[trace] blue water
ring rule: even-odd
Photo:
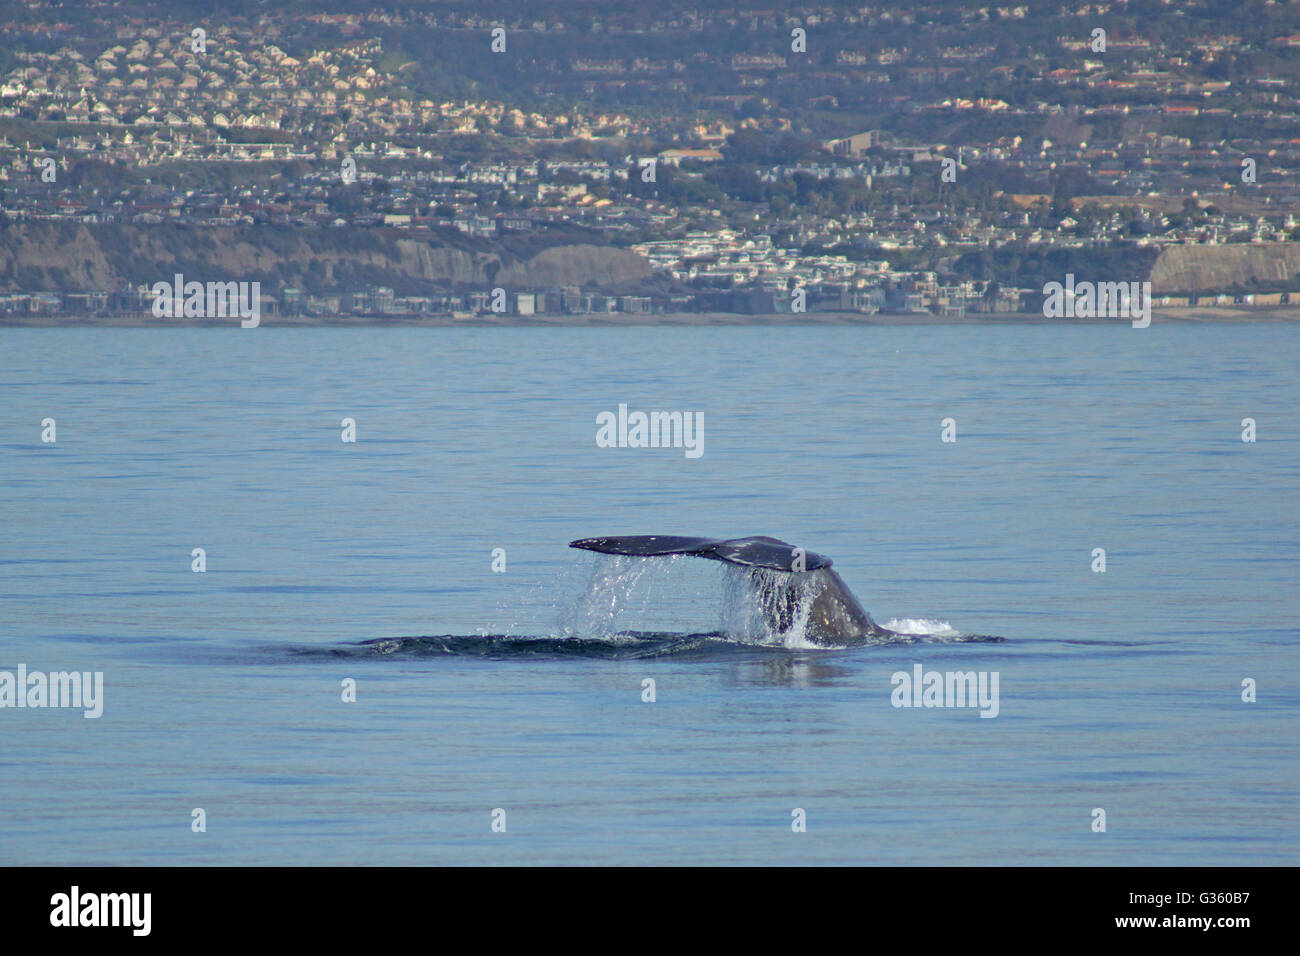
[[[0,709],[0,862],[27,864],[414,864],[535,863],[1242,864],[1300,862],[1297,635],[1300,540],[1300,325],[1161,325],[1082,326],[542,329],[0,330],[0,669],[103,671],[104,716],[57,709]],[[568,635],[599,623],[587,581],[613,561],[566,548],[578,536],[651,533],[777,536],[826,555],[876,620],[1006,637],[1003,643],[932,642],[841,650],[712,648],[648,658],[565,655],[358,654],[344,643],[397,635]],[[616,626],[705,632],[720,626],[719,565],[681,558],[624,601]],[[705,450],[597,448],[595,415],[619,406],[703,412]],[[998,672],[1001,712],[892,707],[892,673],[924,669]],[[45,417],[57,420],[57,444],[39,441]],[[1258,442],[1242,443],[1242,418],[1257,420]],[[357,442],[340,441],[342,418],[356,419]],[[1258,681],[1258,701],[1242,702],[1242,679]],[[191,832],[192,809],[205,809],[207,832]],[[506,810],[506,833],[491,832],[493,808]],[[939,440],[946,417],[956,419],[957,442]],[[208,570],[191,572],[191,549],[202,547]],[[1094,807],[1107,811],[1106,833],[1092,832]],[[357,702],[341,701],[343,679],[356,680]],[[506,572],[492,572],[492,549],[505,549]],[[792,832],[793,809],[806,811],[807,832]],[[1097,547],[1106,549],[1106,573],[1090,569]],[[656,701],[642,702],[643,679],[655,680]]]

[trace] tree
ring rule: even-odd
[[[1053,220],[1059,221],[1071,215],[1072,209],[1071,201],[1072,197],[1068,186],[1063,175],[1057,175],[1054,180],[1052,197],[1049,215]]]

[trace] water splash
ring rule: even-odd
[[[535,653],[557,641],[558,652],[619,653],[676,653],[721,643],[758,649],[829,650],[807,637],[814,604],[828,584],[816,575],[797,577],[784,572],[704,561],[681,555],[652,557],[592,554],[565,568],[558,579],[531,587],[523,608],[515,606],[507,626],[497,622],[480,630],[481,647]],[[962,634],[945,621],[916,618],[894,618],[883,625],[890,632],[867,644],[982,641],[999,639]],[[427,651],[464,652],[457,639],[447,644],[446,637],[429,640]],[[392,646],[405,653],[413,648],[398,644]]]
[[[821,647],[807,638],[807,627],[813,603],[825,585],[814,579],[792,582],[791,575],[778,571],[727,566],[724,572],[719,628],[733,639],[745,643],[766,646],[782,646],[792,649],[811,649]]]
[[[794,581],[791,575],[772,570],[702,562],[683,556],[647,558],[611,555],[599,555],[582,592],[560,617],[559,633],[569,636],[594,637],[616,640],[631,630],[717,632],[738,644],[805,649],[821,647],[806,638],[812,604],[826,584],[816,578]]]
[[[883,624],[883,627],[901,634],[920,636],[931,636],[935,637],[954,636],[960,634],[946,621],[918,618],[906,618],[902,619],[891,619]]]
[[[651,559],[629,556],[601,555],[596,558],[582,592],[558,615],[558,633],[565,636],[619,640],[631,630],[667,631],[688,629],[712,631],[709,592],[717,592],[716,582],[695,562],[678,555]]]

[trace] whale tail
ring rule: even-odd
[[[570,543],[570,547],[605,553],[636,556],[692,555],[739,565],[783,571],[810,571],[832,566],[830,559],[794,546],[775,538],[760,536],[730,539],[658,535],[599,537],[576,540]]]
[[[891,633],[876,625],[832,567],[830,559],[764,535],[732,539],[655,535],[587,538],[570,542],[570,547],[603,553],[645,557],[679,555],[692,555],[748,568],[769,627],[775,633],[786,635],[792,628],[804,601],[809,601],[809,613],[804,629],[806,639],[825,646],[848,646]]]

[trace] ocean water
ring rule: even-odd
[[[0,329],[0,670],[103,672],[103,716],[67,709],[0,709],[0,864],[1294,864],[1300,861],[1300,698],[1297,567],[1300,556],[1300,326],[1156,324],[1150,326],[723,327],[494,329]],[[618,632],[725,634],[738,610],[726,567],[706,560],[604,558],[565,547],[575,537],[640,533],[772,535],[826,555],[877,622],[917,635],[916,642],[846,649],[755,647],[717,639],[618,638]],[[596,416],[619,407],[703,413],[703,450],[597,447]],[[892,674],[922,669],[999,675],[998,716],[970,708],[893,707]],[[552,637],[546,642],[482,655],[464,638]],[[452,634],[444,643],[357,645],[355,641]],[[56,420],[57,442],[40,441],[44,418]],[[1242,442],[1243,418],[1256,421],[1257,442]],[[341,441],[343,418],[355,420],[356,443]],[[191,571],[193,548],[205,549],[206,572]]]

